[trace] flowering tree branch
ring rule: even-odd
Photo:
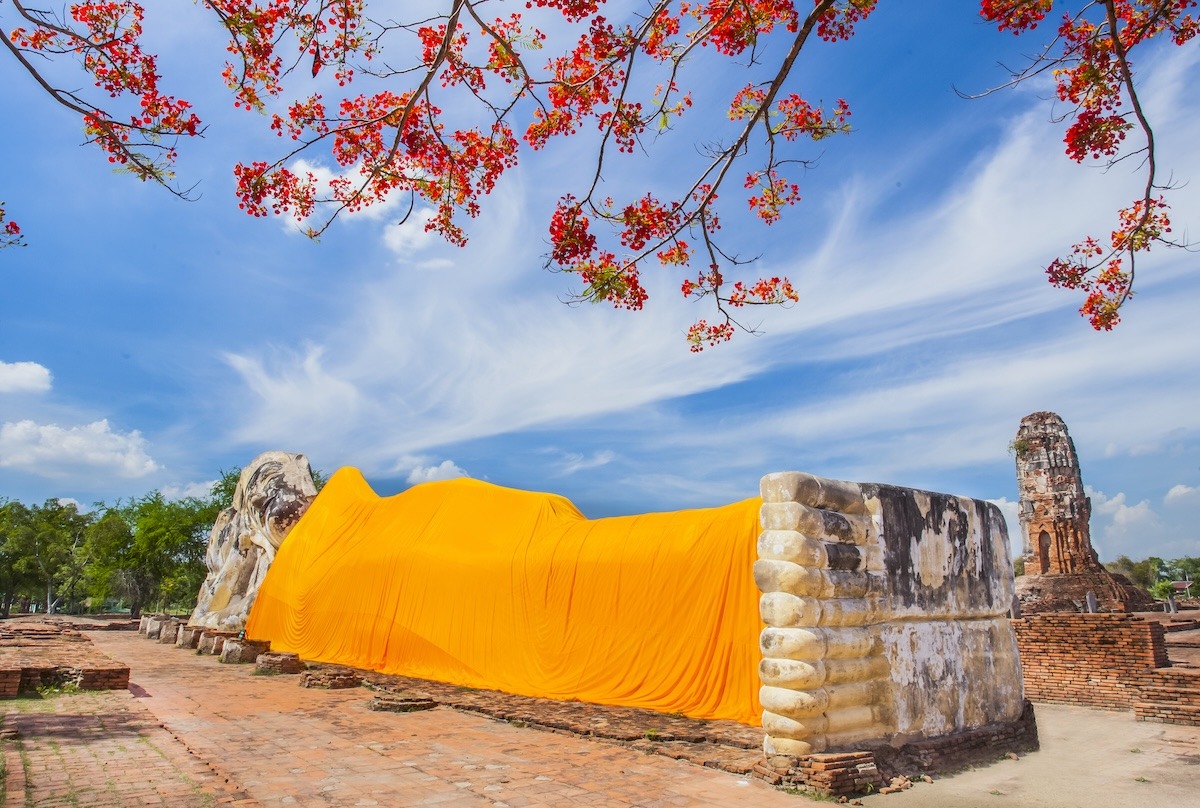
[[[1053,42],[1013,79],[1018,82],[1049,69],[1056,80],[1058,99],[1072,106],[1062,119],[1070,122],[1064,139],[1067,155],[1075,161],[1104,160],[1108,166],[1141,154],[1145,181],[1140,197],[1118,214],[1118,224],[1105,242],[1090,236],[1074,245],[1069,255],[1052,260],[1045,272],[1054,286],[1084,291],[1085,299],[1080,311],[1097,330],[1109,330],[1120,321],[1120,310],[1133,293],[1137,256],[1157,244],[1179,247],[1184,245],[1171,239],[1170,211],[1162,192],[1170,189],[1159,183],[1155,135],[1139,97],[1129,51],[1163,33],[1180,46],[1197,35],[1197,21],[1187,12],[1196,6],[1192,0],[1095,0],[1083,3],[1073,12],[1064,15]],[[983,16],[1016,33],[1036,29],[1052,8],[1051,0],[983,0]],[[1138,131],[1141,147],[1122,153],[1122,145],[1130,131]]]
[[[523,12],[498,15],[502,0],[443,0],[443,12],[418,19],[373,19],[364,0],[200,0],[229,38],[223,76],[239,108],[266,114],[274,133],[292,142],[273,157],[235,165],[238,203],[250,216],[294,215],[316,239],[343,214],[405,196],[409,215],[421,206],[431,210],[425,227],[455,245],[467,243],[466,225],[501,178],[526,152],[543,150],[557,139],[580,137],[595,166],[582,188],[562,193],[550,217],[547,266],[579,277],[578,299],[641,310],[648,299],[643,273],[655,266],[682,273],[681,294],[708,302],[712,313],[689,328],[686,339],[694,351],[729,339],[741,325],[732,315],[743,306],[793,304],[799,297],[788,278],[745,276],[749,261],[722,245],[721,214],[732,203],[772,226],[801,196],[792,172],[811,163],[805,144],[850,131],[847,101],[825,106],[795,92],[797,58],[816,41],[845,41],[874,12],[878,0],[645,0],[639,14],[622,23],[606,18],[605,0],[529,0]],[[1135,256],[1155,243],[1169,244],[1170,221],[1158,181],[1154,134],[1135,89],[1129,52],[1163,33],[1180,45],[1195,36],[1194,0],[1059,0],[1068,10],[1052,41],[1014,81],[1053,71],[1060,99],[1070,105],[1067,156],[1117,161],[1142,153],[1148,174],[1144,193],[1121,216],[1107,247],[1090,238],[1048,267],[1051,283],[1087,292],[1083,311],[1098,328],[1111,328],[1132,291]],[[0,0],[14,9],[20,25],[5,28],[5,48],[48,96],[82,117],[86,134],[116,167],[185,195],[172,184],[178,140],[204,133],[189,103],[160,91],[156,59],[141,46],[143,10],[135,0],[77,0],[61,14],[29,9],[24,0]],[[684,115],[732,122],[727,139],[703,147],[700,165],[674,189],[612,198],[605,172],[677,128]],[[749,79],[730,99],[704,111],[683,84],[686,66],[701,59],[746,72]],[[1050,14],[1055,0],[981,0],[981,14],[1004,31],[1031,32]],[[62,90],[43,68],[71,59],[90,77],[94,90]],[[299,157],[323,150],[341,172],[326,183],[298,165]],[[1122,155],[1118,148],[1130,130],[1139,131],[1144,148]],[[284,88],[311,81],[313,91],[283,101]],[[337,83],[336,100],[316,90]],[[7,222],[9,243],[21,234]]]

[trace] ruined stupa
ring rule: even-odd
[[[1020,521],[1024,537],[1025,574],[1016,578],[1016,591],[1024,612],[1083,611],[1088,591],[1095,593],[1100,611],[1131,611],[1154,608],[1154,602],[1148,593],[1134,586],[1123,576],[1109,573],[1100,562],[1090,540],[1091,501],[1085,494],[1075,447],[1063,420],[1053,412],[1037,412],[1023,418],[1013,443],[1020,500]]]

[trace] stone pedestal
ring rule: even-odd
[[[182,621],[174,619],[168,619],[161,622],[159,632],[160,630],[159,642],[162,644],[176,644],[178,636],[178,632],[181,625]]]
[[[259,655],[255,661],[256,673],[268,675],[281,674],[299,674],[307,668],[296,653],[272,652],[268,651]]]
[[[224,642],[229,638],[236,637],[237,632],[230,632],[211,629],[204,629],[198,642],[197,648],[199,653],[211,655],[219,655],[223,649]]]
[[[156,614],[143,618],[145,629],[144,633],[147,639],[161,641],[162,633],[165,627],[168,632],[172,629],[168,624],[173,623],[177,626],[180,621],[167,614]],[[171,641],[174,642],[174,636],[172,635]]]
[[[319,668],[304,671],[300,677],[299,686],[309,688],[332,689],[344,689],[357,687],[361,685],[361,679],[355,672],[345,669]]]
[[[223,646],[219,654],[219,661],[223,663],[250,663],[255,662],[258,656],[270,651],[270,645],[268,641],[259,641],[242,638],[231,637],[225,639]]]
[[[186,648],[197,648],[204,628],[196,626],[183,625],[179,627],[176,643],[177,647]]]

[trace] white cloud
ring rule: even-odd
[[[559,473],[563,476],[570,475],[582,470],[600,467],[606,465],[616,458],[615,452],[608,450],[599,450],[593,453],[590,457],[580,453],[564,453],[560,463]]]
[[[430,466],[418,466],[412,469],[406,480],[411,484],[417,484],[427,482],[452,479],[470,476],[467,472],[452,461],[448,459],[439,464]]]
[[[188,498],[207,498],[212,492],[212,487],[217,483],[216,479],[205,482],[196,482],[168,485],[161,488],[160,493],[168,500],[180,500]]]
[[[426,224],[433,218],[434,210],[428,207],[422,207],[413,211],[402,224],[390,224],[384,229],[383,240],[385,245],[400,258],[406,259],[411,257],[439,239],[438,235],[425,229]]]
[[[52,376],[49,370],[38,363],[26,361],[11,363],[0,361],[0,393],[26,393],[31,392],[38,393],[50,391],[52,382]]]
[[[1200,487],[1195,487],[1182,484],[1177,484],[1170,489],[1164,497],[1164,503],[1168,505],[1184,505],[1196,503],[1200,503]]]
[[[1141,558],[1148,554],[1144,550],[1147,543],[1157,540],[1163,528],[1157,514],[1151,508],[1148,499],[1130,505],[1123,491],[1111,496],[1085,485],[1085,491],[1092,501],[1092,532],[1093,544],[1102,560],[1110,560],[1123,553],[1133,558]]]
[[[336,172],[320,164],[304,159],[298,159],[288,169],[300,176],[311,174],[317,189],[317,198],[326,197],[330,194],[331,183],[334,179],[347,178],[354,182],[359,180],[361,164],[352,167],[343,172]],[[339,219],[348,219],[359,218],[369,220],[377,220],[394,214],[401,202],[402,194],[393,194],[385,201],[354,211],[344,211],[339,214]],[[279,219],[288,233],[302,233],[311,226],[318,227],[323,223],[321,210],[318,206],[315,217],[301,218],[293,212],[289,215],[280,216]]]
[[[47,477],[63,477],[69,472],[90,471],[97,474],[109,473],[125,478],[138,478],[158,470],[159,466],[146,452],[146,443],[139,432],[120,433],[112,430],[107,420],[101,420],[85,425],[64,428],[54,424],[39,424],[30,420],[0,424],[0,467],[14,468]]]
[[[1005,496],[1000,498],[986,500],[999,508],[1006,522],[1011,554],[1015,559],[1024,552],[1024,537],[1019,518],[1019,501],[1009,501]]]
[[[298,438],[311,439],[314,425],[328,431],[353,422],[360,413],[361,395],[355,384],[327,370],[323,362],[324,348],[309,344],[302,353],[278,350],[272,361],[235,354],[226,354],[225,359],[238,374],[259,403],[255,417],[242,424],[237,435],[248,443],[288,445]]]

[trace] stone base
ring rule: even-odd
[[[143,618],[142,622],[145,627],[144,633],[139,627],[139,633],[143,633],[147,639],[156,640],[160,639],[162,630],[164,623],[173,619],[167,615],[152,615]]]
[[[202,627],[183,625],[179,627],[176,643],[177,647],[193,649],[197,648],[204,629]]]
[[[879,790],[882,781],[872,752],[857,752],[818,754],[795,758],[783,756],[769,756],[754,767],[753,774],[775,786],[792,788],[827,797],[841,797]]]
[[[197,653],[211,655],[219,655],[223,648],[224,643],[226,639],[236,637],[236,632],[222,631],[207,628],[202,630],[197,646]]]
[[[231,637],[224,640],[223,647],[219,654],[219,661],[223,663],[251,663],[256,661],[259,655],[269,652],[270,648],[269,641],[259,641]]]
[[[995,724],[944,737],[914,741],[898,747],[881,747],[874,750],[877,765],[882,775],[888,780],[900,774],[949,772],[977,763],[993,761],[1011,753],[1035,752],[1040,746],[1033,704],[1026,699],[1021,717],[1012,723]]]
[[[439,705],[436,701],[429,698],[414,696],[390,695],[381,695],[370,700],[367,705],[367,709],[374,711],[395,712],[412,712],[432,709]]]
[[[1086,612],[1086,597],[1089,590],[1095,594],[1101,612],[1115,612],[1153,611],[1157,609],[1156,602],[1148,593],[1134,586],[1123,576],[1104,571],[1055,575],[1026,575],[1015,578],[1016,590],[1022,614],[1034,614],[1050,612]]]
[[[159,642],[163,644],[169,644],[173,645],[177,644],[178,635],[182,622],[176,619],[172,619],[161,622],[159,632]]]
[[[840,797],[888,788],[899,790],[907,786],[895,784],[916,773],[927,774],[952,771],[977,763],[991,762],[1007,754],[1036,751],[1039,745],[1033,705],[1026,700],[1021,718],[1014,722],[987,726],[938,738],[916,740],[897,746],[883,744],[867,749],[809,755],[800,757],[768,756],[754,767],[753,774],[774,785],[794,788],[824,796]]]
[[[361,679],[357,673],[347,669],[325,668],[309,669],[301,674],[299,685],[306,688],[337,689],[344,689],[357,687],[361,685]]]
[[[281,652],[266,652],[259,655],[255,660],[256,674],[298,674],[303,672],[306,668],[305,664],[301,661],[298,654]]]

